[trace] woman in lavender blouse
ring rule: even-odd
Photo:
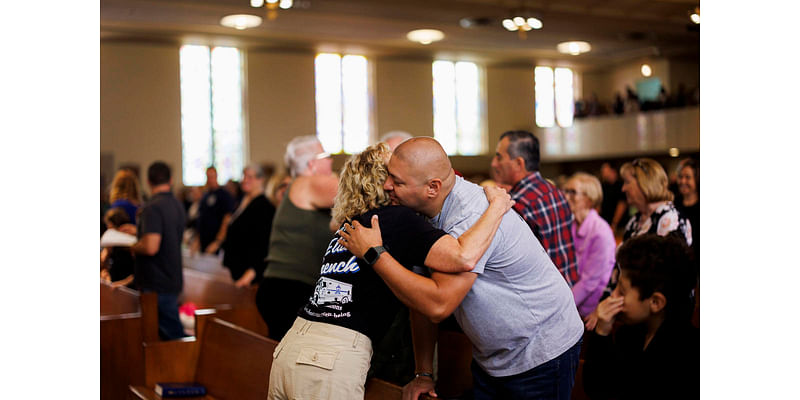
[[[613,233],[608,223],[600,217],[596,210],[602,202],[602,189],[599,180],[590,174],[579,172],[572,176],[565,185],[563,190],[575,219],[571,228],[578,265],[579,279],[572,289],[573,294],[579,313],[583,318],[592,313],[597,306],[604,289],[607,285],[615,263],[615,255],[616,243]]]

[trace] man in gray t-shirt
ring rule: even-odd
[[[373,267],[400,298],[411,297],[412,319],[418,374],[404,389],[416,398],[419,394],[432,391],[434,384],[430,376],[436,328],[433,322],[439,322],[452,313],[473,345],[473,373],[475,398],[569,398],[577,366],[583,327],[569,287],[527,225],[516,212],[506,212],[491,244],[472,270],[456,274],[448,274],[431,271],[431,279],[408,273],[387,253],[379,253]],[[481,188],[455,175],[446,154],[437,141],[430,138],[412,138],[400,145],[389,162],[389,177],[384,187],[396,203],[410,207],[431,219],[431,224],[458,238],[477,221],[489,205]],[[348,242],[366,240],[376,230],[374,220],[372,229],[356,228]],[[364,254],[367,248],[351,249],[354,254]]]

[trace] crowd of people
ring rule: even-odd
[[[394,132],[347,160],[339,175],[332,170],[332,159],[315,136],[296,137],[287,146],[285,160],[288,172],[267,177],[260,165],[247,165],[240,185],[219,186],[214,166],[208,168],[205,190],[188,189],[184,205],[172,193],[171,170],[162,162],[155,162],[146,171],[150,197],[143,201],[134,172],[121,169],[111,183],[111,204],[102,217],[107,230],[130,236],[130,242],[104,246],[101,253],[101,279],[158,294],[160,336],[166,340],[184,337],[178,318],[178,295],[182,289],[182,247],[220,257],[236,286],[257,286],[256,303],[273,339],[278,341],[269,382],[269,398],[363,398],[366,379],[377,361],[396,358],[404,373],[387,374],[386,379],[402,384],[409,399],[424,393],[435,395],[434,353],[438,323],[449,320],[471,341],[474,399],[570,398],[583,346],[585,390],[593,398],[690,398],[699,396],[699,329],[691,324],[699,287],[699,160],[681,160],[676,185],[671,188],[665,169],[654,159],[636,158],[617,169],[605,162],[598,176],[578,171],[559,186],[541,174],[539,140],[531,132],[518,130],[502,133],[490,166],[494,180],[475,185],[453,169],[446,153],[435,139]],[[404,331],[413,339],[406,358],[385,355],[402,352],[399,338],[384,346],[387,337],[401,337]]]
[[[699,92],[699,86],[689,90],[682,82],[674,93],[668,93],[662,85],[658,96],[654,99],[642,100],[631,86],[626,87],[625,94],[615,92],[613,101],[609,103],[601,102],[596,93],[592,93],[588,98],[577,100],[574,105],[574,118],[578,119],[606,115],[620,115],[657,110],[696,106],[700,105]]]

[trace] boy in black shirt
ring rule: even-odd
[[[643,235],[628,240],[620,248],[617,255],[619,283],[612,294],[598,305],[598,321],[594,331],[588,333],[587,347],[583,374],[585,391],[593,399],[684,399],[699,398],[699,330],[690,324],[693,307],[692,290],[695,286],[696,274],[690,251],[683,241],[669,237]],[[613,327],[618,320],[622,325],[614,332]]]

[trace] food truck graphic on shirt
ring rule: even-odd
[[[320,277],[317,283],[316,287],[312,296],[311,301],[314,305],[319,306],[327,304],[337,304],[341,305],[346,304],[352,301],[352,284],[350,284],[325,277]]]

